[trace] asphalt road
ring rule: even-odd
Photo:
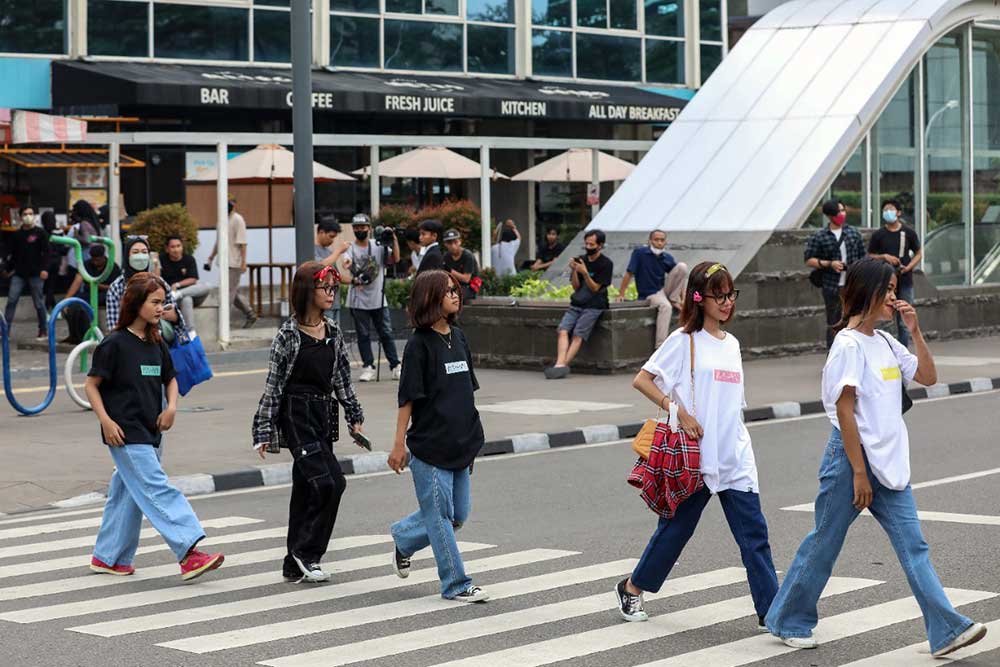
[[[91,575],[85,570],[99,509],[0,519],[0,665],[273,665],[338,664],[421,666],[451,662],[495,666],[543,664],[629,666],[651,663],[720,667],[725,665],[894,667],[943,664],[918,651],[926,648],[922,621],[888,541],[873,519],[863,516],[854,524],[834,573],[836,593],[823,601],[817,637],[840,637],[811,652],[789,652],[774,640],[757,634],[739,556],[717,503],[712,502],[660,598],[646,602],[651,622],[625,625],[616,616],[611,588],[638,557],[656,521],[624,479],[632,460],[627,442],[492,458],[476,463],[472,516],[460,533],[475,580],[499,599],[469,607],[440,601],[431,560],[414,560],[414,574],[404,584],[390,571],[387,524],[415,507],[410,478],[386,474],[350,479],[335,535],[343,549],[328,554],[334,580],[321,586],[280,582],[280,558],[260,550],[282,550],[288,489],[280,487],[215,495],[192,501],[202,521],[230,525],[207,530],[227,554],[227,564],[198,583],[182,585],[166,550],[139,554],[135,579]],[[982,622],[1000,620],[1000,499],[997,495],[998,392],[923,402],[909,415],[914,483],[935,482],[914,491],[921,511],[936,513],[922,523],[939,575],[964,613]],[[776,566],[784,570],[812,521],[811,513],[781,509],[813,501],[816,473],[829,428],[821,417],[767,423],[751,427]],[[1000,627],[994,627],[982,651],[959,662],[964,666],[1000,666]],[[141,545],[161,548],[161,539],[151,534]],[[307,660],[304,653],[332,648]],[[948,481],[948,477],[977,474],[964,480]]]

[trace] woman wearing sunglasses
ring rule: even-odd
[[[460,286],[447,272],[432,270],[419,274],[415,279],[409,303],[409,315],[415,329],[405,348],[398,394],[399,407],[395,443],[388,460],[389,467],[400,474],[407,464],[407,448],[412,456],[409,463],[419,506],[418,510],[392,525],[391,532],[395,546],[392,568],[401,579],[409,576],[410,559],[415,552],[430,545],[437,563],[441,594],[444,599],[466,602],[482,602],[488,599],[487,593],[467,577],[454,533],[467,520],[470,510],[470,477],[472,463],[484,443],[484,432],[474,401],[474,393],[478,388],[469,347],[462,331],[454,326],[462,308]]]
[[[333,452],[333,443],[339,439],[338,404],[343,407],[350,432],[360,434],[364,417],[351,381],[351,369],[345,341],[338,324],[322,314],[331,309],[340,284],[340,276],[334,268],[312,261],[299,266],[292,281],[290,298],[293,314],[279,330],[271,346],[269,366],[264,392],[253,420],[253,442],[261,458],[265,458],[265,452],[278,453],[281,447],[289,448],[293,458],[287,549],[282,569],[285,579],[318,582],[330,580],[320,565],[334,528],[341,499],[346,487],[346,479]]]
[[[779,587],[769,545],[767,525],[761,509],[757,471],[749,434],[743,422],[744,385],[740,343],[722,328],[732,319],[739,293],[728,270],[722,265],[703,261],[691,271],[681,316],[682,327],[672,333],[642,368],[632,385],[665,412],[676,402],[680,428],[700,444],[700,469],[703,485],[693,495],[679,504],[672,519],[661,518],[634,572],[616,586],[620,614],[626,621],[644,621],[649,618],[643,607],[643,591],[658,592],[697,526],[701,514],[713,494],[718,496],[745,567],[756,613],[758,631],[766,631],[763,620]]]

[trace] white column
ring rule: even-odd
[[[312,33],[313,53],[313,63],[317,68],[330,65],[330,0],[313,0],[312,13],[313,22]]]
[[[975,187],[974,180],[974,134],[972,89],[974,78],[974,69],[972,41],[973,35],[973,27],[971,22],[964,27],[961,43],[961,52],[960,103],[962,144],[961,148],[963,217],[964,228],[964,251],[966,261],[965,284],[971,286],[974,280],[975,262],[974,225],[975,225],[974,204]]]
[[[928,185],[927,166],[927,146],[925,130],[926,118],[926,113],[924,97],[925,73],[923,56],[917,68],[917,85],[915,98],[915,135],[914,140],[917,147],[917,164],[918,176],[916,180],[917,190],[915,201],[915,220],[921,245],[925,244],[927,229],[927,189]],[[925,271],[926,252],[921,258],[920,271]]]
[[[491,217],[490,160],[490,148],[484,144],[480,149],[480,159],[481,171],[480,182],[481,218],[482,269],[491,268],[490,237],[491,225],[490,221]]]
[[[115,255],[120,265],[125,265],[122,256],[121,227],[120,223],[121,213],[119,205],[121,188],[120,187],[120,143],[114,142],[109,145],[108,160],[109,195],[108,210],[111,237],[114,243]]]
[[[591,149],[592,159],[592,170],[591,187],[596,189],[598,199],[598,203],[591,205],[591,221],[597,216],[600,209],[600,189],[599,166],[599,151],[596,149]]]
[[[380,150],[380,146],[370,146],[370,214],[373,219],[379,215],[380,207],[380,179],[379,172]]]
[[[69,28],[67,33],[69,52],[72,59],[88,55],[87,25],[88,19],[87,0],[71,0],[65,4]]]
[[[700,88],[702,83],[700,73],[700,27],[699,0],[682,0],[684,9],[685,53],[685,77],[686,87],[695,89]]]
[[[528,255],[529,259],[533,260],[537,259],[537,247],[538,243],[537,228],[536,197],[536,182],[529,181],[524,183],[527,187],[528,231],[529,242]],[[530,168],[534,166],[534,151],[527,150],[528,159],[526,167]]]
[[[217,148],[217,257],[220,271],[219,290],[218,337],[219,345],[224,349],[228,346],[230,339],[230,305],[228,297],[229,285],[229,224],[228,201],[228,147],[226,143],[218,143]]]

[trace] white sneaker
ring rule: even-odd
[[[369,382],[375,379],[376,375],[376,371],[374,367],[368,366],[362,368],[359,378],[359,382]]]
[[[987,628],[981,623],[977,622],[973,624],[950,643],[941,649],[932,653],[932,656],[936,658],[949,654],[959,649],[977,642],[983,638],[987,632]]]
[[[398,365],[397,367],[392,370],[392,379],[398,381],[401,377],[401,365]]]
[[[324,572],[318,563],[305,561],[293,553],[292,558],[302,573],[302,580],[308,582],[319,583],[329,581],[330,575]]]
[[[788,637],[786,638],[780,638],[782,642],[787,646],[798,649],[815,649],[819,647],[818,641],[811,637],[804,638],[796,637]]]

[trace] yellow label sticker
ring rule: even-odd
[[[892,367],[890,368],[885,368],[881,369],[882,378],[886,381],[897,380],[901,380],[901,372],[899,367]]]

